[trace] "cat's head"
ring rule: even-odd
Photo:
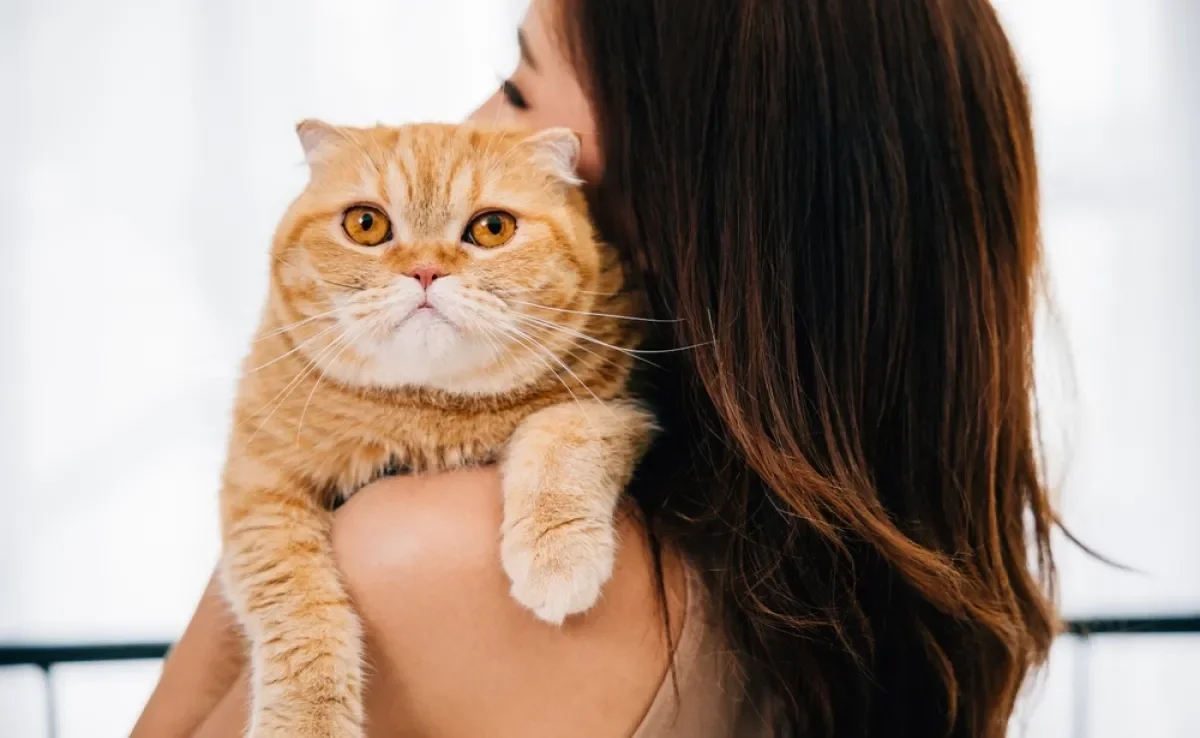
[[[303,354],[326,375],[357,386],[417,387],[469,394],[496,394],[534,383],[561,365],[563,356],[590,334],[589,321],[599,309],[613,310],[612,296],[623,288],[611,249],[595,239],[575,170],[580,140],[568,129],[553,129],[535,133],[457,125],[427,124],[359,129],[306,121],[297,127],[311,173],[309,185],[290,208],[277,233],[273,248],[272,308]]]

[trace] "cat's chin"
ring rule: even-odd
[[[431,369],[441,362],[449,362],[452,366],[472,363],[480,358],[477,353],[471,350],[471,342],[465,338],[461,330],[436,309],[423,307],[415,310],[395,323],[387,335],[374,337],[356,347],[360,353],[366,354],[382,365],[413,368],[417,365],[426,365]]]
[[[496,395],[508,393],[528,382],[520,364],[498,353],[499,343],[463,330],[437,308],[420,307],[398,320],[387,335],[360,339],[353,344],[353,357],[347,355],[325,368],[326,373],[351,386],[392,389],[417,388],[469,395]]]
[[[357,366],[339,369],[336,373],[341,382],[354,386],[388,389],[417,389],[443,392],[451,395],[484,397],[506,395],[529,383],[530,380],[506,369],[489,368],[479,369],[466,368],[462,371],[454,371],[454,365],[461,362],[443,360],[437,361],[415,357],[402,366],[391,362],[371,360]]]

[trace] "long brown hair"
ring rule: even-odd
[[[779,735],[1002,737],[1024,678],[1044,659],[1056,631],[1049,536],[1055,520],[1039,470],[1032,389],[1032,333],[1039,272],[1038,190],[1028,97],[1009,43],[987,0],[563,0],[561,30],[597,113],[606,169],[593,197],[600,228],[640,265],[652,310],[672,326],[659,340],[685,349],[667,356],[654,393],[667,433],[647,462],[633,490],[655,531],[669,535],[708,577],[723,622],[763,705],[774,705]]]

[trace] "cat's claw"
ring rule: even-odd
[[[561,625],[567,616],[587,611],[598,601],[603,585],[612,577],[616,543],[611,520],[580,519],[548,526],[542,531],[533,530],[529,524],[519,524],[504,533],[501,546],[502,564],[512,583],[511,593],[515,600],[532,611],[540,619],[550,624]]]

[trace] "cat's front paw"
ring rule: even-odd
[[[586,611],[597,602],[603,585],[610,579],[613,571],[616,541],[611,519],[576,518],[559,521],[543,521],[539,526],[528,519],[519,521],[504,531],[501,547],[502,564],[512,583],[511,594],[520,603],[531,610],[540,619],[552,624],[561,624],[567,616]]]

